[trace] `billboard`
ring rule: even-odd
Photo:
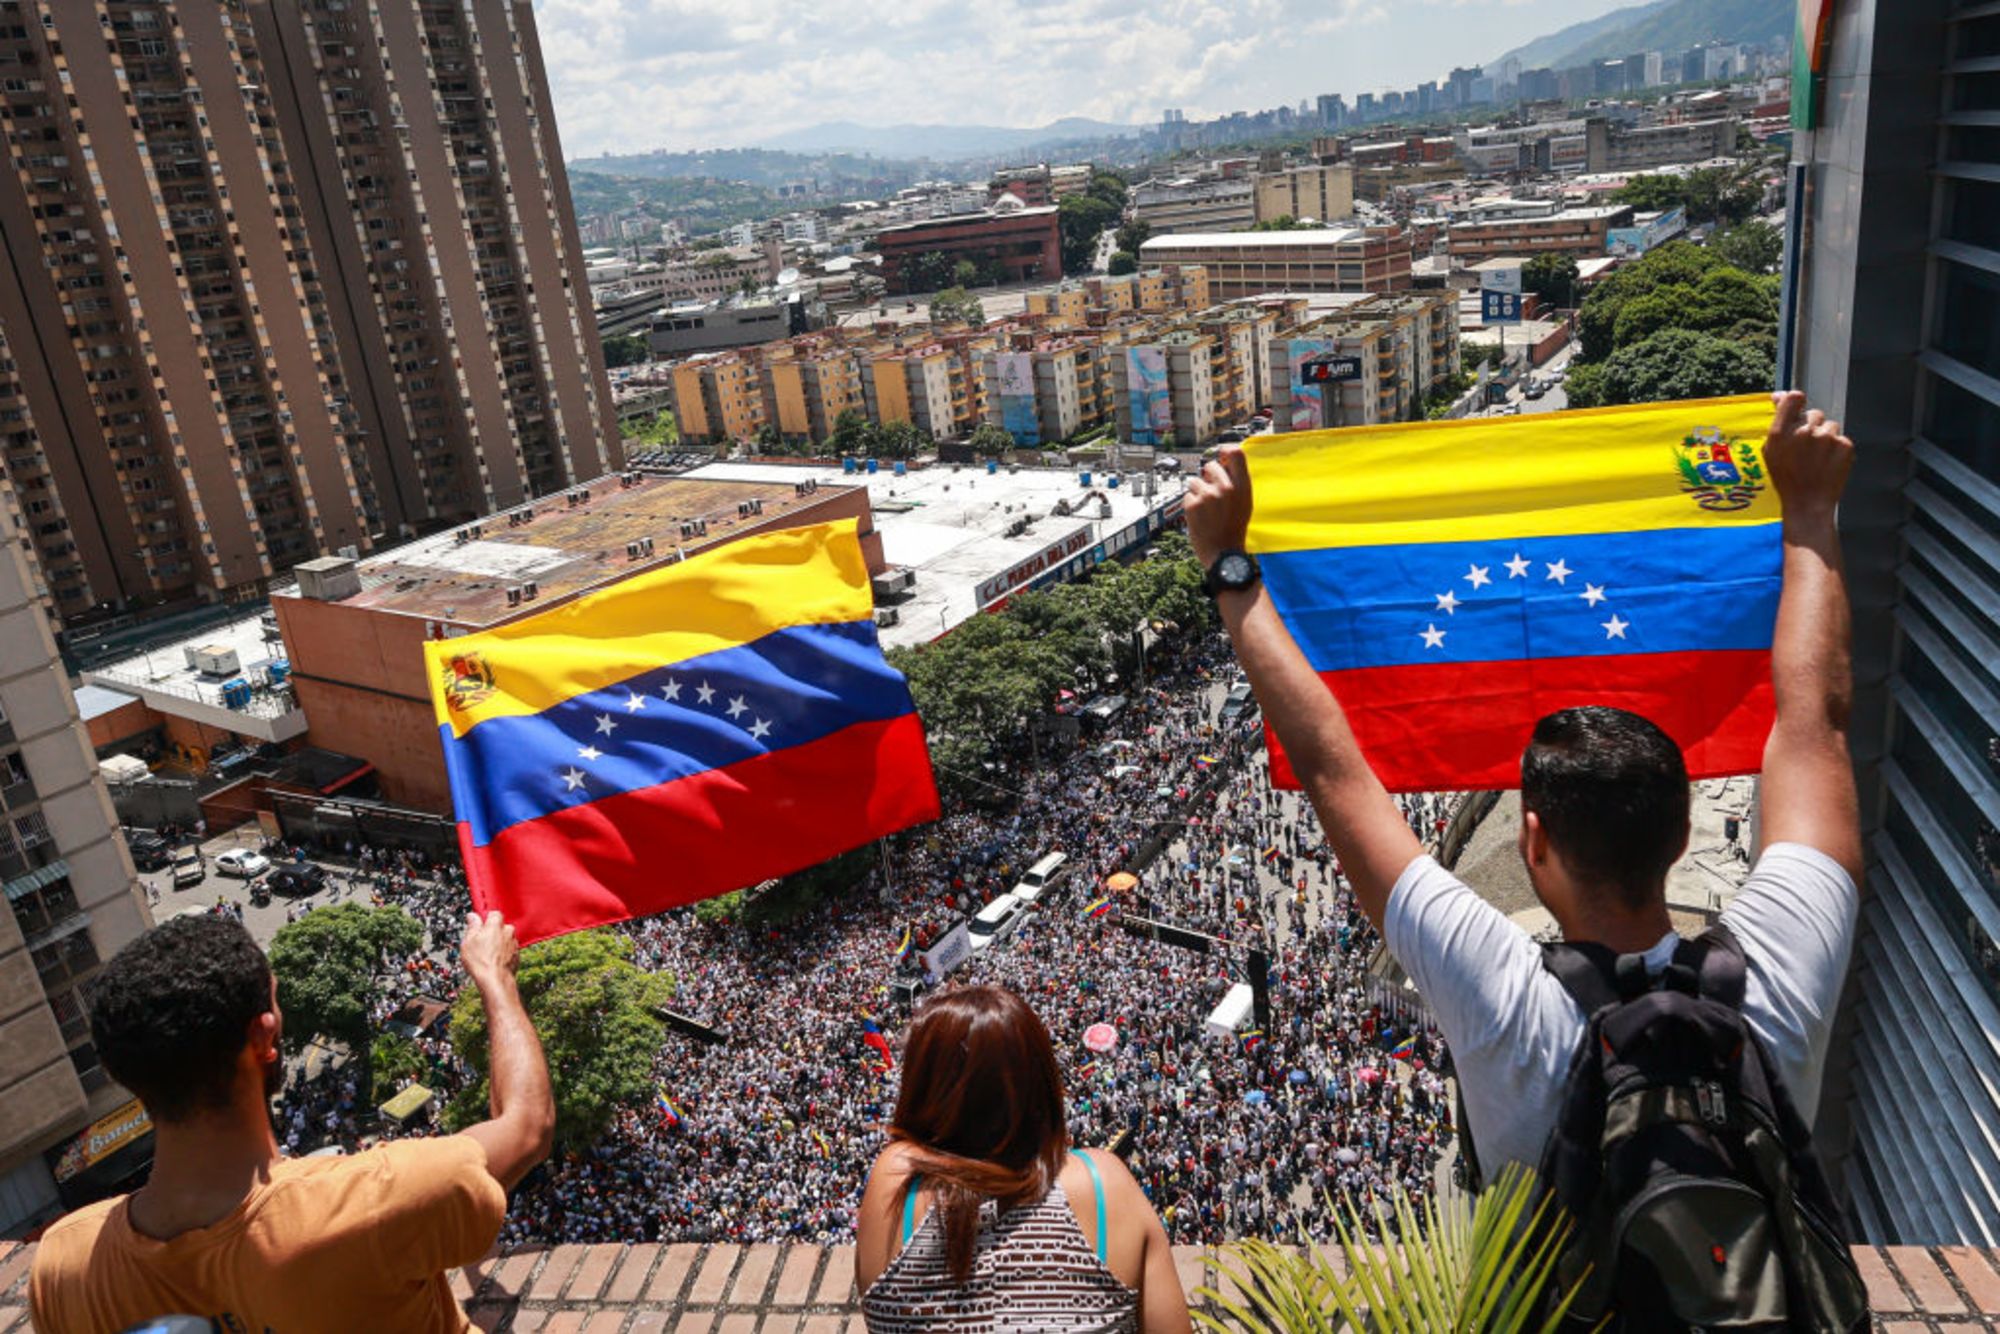
[[[1323,411],[1324,401],[1320,385],[1307,380],[1307,366],[1330,358],[1338,346],[1335,341],[1316,339],[1296,339],[1289,342],[1287,350],[1289,400],[1291,412],[1291,429],[1295,431],[1319,429],[1326,425]]]
[[[1032,353],[1011,352],[998,354],[998,399],[1004,427],[1017,444],[1035,447],[1041,443],[1040,423],[1036,403],[1033,358]]]
[[[1172,442],[1174,425],[1165,348],[1141,346],[1127,348],[1127,389],[1131,423],[1130,443],[1157,446]]]
[[[1685,207],[1676,207],[1662,213],[1656,218],[1642,226],[1612,229],[1607,232],[1607,252],[1614,257],[1635,258],[1688,231]]]
[[[1482,291],[1482,321],[1486,326],[1517,324],[1521,322],[1523,297],[1518,294],[1488,289]]]

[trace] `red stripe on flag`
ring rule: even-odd
[[[1536,720],[1557,710],[1591,704],[1621,708],[1649,718],[1682,747],[1692,779],[1758,773],[1774,713],[1768,651],[1757,650],[1402,666],[1323,673],[1379,779],[1392,791],[1500,790],[1519,787],[1520,759]],[[1282,749],[1267,729],[1273,785],[1296,790],[1300,785]]]
[[[914,713],[888,720],[856,724],[828,737],[646,789],[624,793],[511,826],[486,847],[473,847],[462,823],[460,837],[476,909],[503,912],[523,943],[662,911],[803,869],[887,833],[937,818],[940,814],[921,723]]]

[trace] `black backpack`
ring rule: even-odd
[[[1564,1327],[1650,1334],[1654,1331],[1793,1330],[1843,1334],[1868,1328],[1867,1293],[1847,1247],[1845,1222],[1811,1148],[1810,1133],[1742,1012],[1747,971],[1741,945],[1719,925],[1680,946],[1659,978],[1649,978],[1643,958],[1587,943],[1544,945],[1543,963],[1581,1007],[1588,1023],[1569,1070],[1563,1102],[1540,1164],[1540,1182],[1574,1222],[1549,1292],[1552,1299],[1584,1278]]]

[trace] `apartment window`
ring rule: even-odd
[[[21,892],[17,897],[10,886],[10,904],[24,937],[33,938],[76,917],[80,910],[74,891],[66,874],[48,884]]]
[[[68,987],[90,974],[98,965],[99,959],[87,930],[78,929],[34,949],[32,958],[45,992],[52,994]]]

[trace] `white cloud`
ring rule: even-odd
[[[735,146],[822,122],[1038,125],[1072,114],[1123,123],[1151,123],[1165,106],[1179,106],[1195,117],[1264,107],[1327,92],[1353,93],[1440,77],[1453,63],[1477,63],[1529,38],[1615,7],[1613,0],[1265,0],[809,0],[534,0],[564,150],[569,154]]]

